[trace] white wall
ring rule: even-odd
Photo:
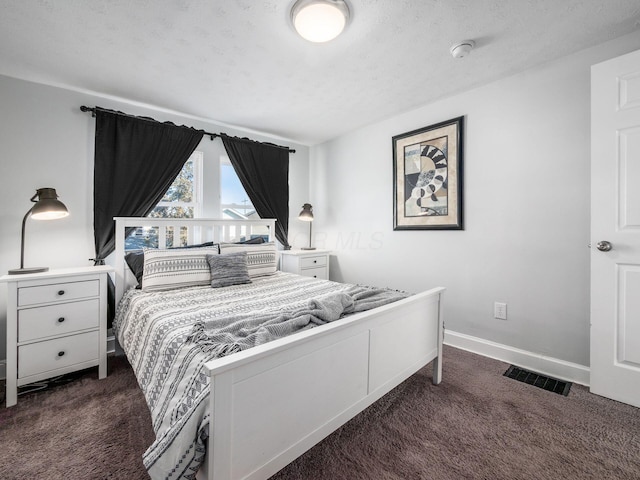
[[[582,365],[589,365],[589,314],[590,172],[590,65],[640,48],[640,31],[525,72],[382,121],[311,148],[311,202],[314,206],[316,245],[332,249],[331,279],[417,291],[440,285],[447,287],[445,317],[446,329]],[[464,166],[464,231],[393,231],[392,181],[392,136],[464,115],[466,134]],[[493,319],[493,301],[508,303],[508,321]]]
[[[31,206],[29,200],[38,187],[54,187],[71,213],[65,219],[47,222],[29,220],[26,227],[25,266],[65,267],[91,265],[88,259],[94,257],[93,224],[93,160],[95,119],[78,109],[82,105],[104,107],[204,129],[211,132],[223,132],[233,135],[288,145],[296,149],[296,153],[290,155],[290,233],[292,239],[299,239],[297,245],[304,245],[306,228],[296,220],[301,206],[308,201],[309,147],[236,130],[207,122],[73,91],[41,85],[0,76],[0,275],[20,265],[20,232],[22,218]],[[197,150],[204,151],[204,216],[219,217],[219,202],[217,187],[220,183],[218,160],[225,150],[220,139],[212,141],[205,136]],[[6,284],[0,287],[0,359],[5,358]]]

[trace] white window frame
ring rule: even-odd
[[[198,218],[202,217],[203,205],[203,152],[199,151],[194,151],[187,161],[191,160],[193,163],[193,197],[191,202],[175,201],[160,201],[155,207],[174,207],[193,208],[194,218]]]

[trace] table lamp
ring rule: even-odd
[[[36,204],[25,214],[22,222],[21,241],[21,249],[20,268],[8,271],[9,275],[18,274],[25,274],[43,272],[48,271],[48,267],[38,267],[24,268],[24,257],[25,229],[27,218],[30,217],[37,220],[49,220],[62,218],[69,215],[67,208],[58,198],[55,188],[39,188],[30,200]]]
[[[315,250],[315,247],[311,247],[312,231],[312,224],[314,219],[313,212],[313,208],[311,204],[305,203],[302,208],[303,208],[298,217],[298,219],[304,221],[309,222],[309,246],[300,248],[303,250]]]

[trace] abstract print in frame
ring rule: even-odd
[[[393,137],[394,193],[394,230],[446,229],[463,230],[463,182],[463,129],[464,117],[458,117],[453,119]]]

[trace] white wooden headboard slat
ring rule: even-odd
[[[214,243],[240,241],[243,237],[250,238],[252,234],[266,235],[269,241],[274,240],[275,219],[241,220],[213,219],[165,218],[133,217],[115,217],[115,270],[116,304],[121,300],[126,285],[125,238],[125,232],[127,228],[158,228],[158,249],[165,249],[168,235],[173,241],[172,245],[179,245],[182,231],[186,231],[187,244],[198,244],[210,241]],[[169,227],[172,231],[169,235],[168,231]]]

